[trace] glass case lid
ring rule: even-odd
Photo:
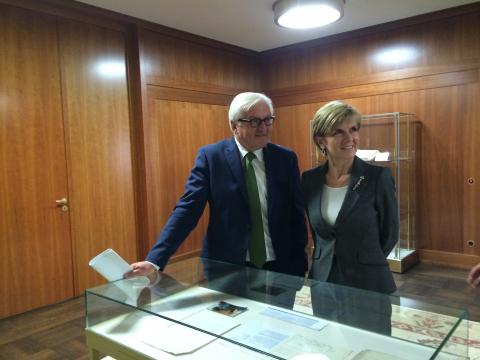
[[[352,354],[365,350],[386,354],[395,347],[399,359],[434,358],[449,343],[453,334],[464,330],[460,323],[468,316],[465,310],[429,304],[401,297],[387,295],[279,273],[205,259],[199,259],[185,267],[179,263],[167,268],[165,272],[156,272],[147,277],[138,277],[112,282],[86,290],[87,328],[107,329],[111,321],[137,321],[124,326],[138,328],[138,321],[158,329],[164,327],[169,329],[168,343],[162,345],[169,347],[185,336],[192,336],[192,331],[203,336],[194,336],[203,345],[198,347],[194,340],[187,349],[199,348],[215,339],[219,339],[268,357],[283,359],[290,358],[304,352],[315,352],[324,353],[330,348],[332,358],[351,358]],[[407,330],[408,320],[403,326],[394,322],[403,316],[412,318],[411,328]],[[429,328],[433,320],[443,325],[434,329]],[[412,336],[412,332],[421,332],[421,340]],[[468,353],[465,348],[457,351],[456,356]],[[161,342],[158,336],[147,341]],[[186,346],[185,338],[178,346]]]

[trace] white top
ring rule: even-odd
[[[259,194],[261,209],[263,224],[264,235],[266,250],[266,261],[272,261],[276,259],[269,231],[268,222],[267,197],[265,164],[263,156],[263,149],[259,149],[253,152],[256,157],[252,162],[255,173],[258,190]],[[240,152],[242,160],[242,166],[243,164],[243,159],[249,151],[244,148],[235,137],[235,141]],[[249,255],[247,250],[247,261],[249,261]]]
[[[340,187],[331,187],[324,184],[321,202],[321,209],[322,215],[325,221],[330,225],[334,225],[339,213],[348,189],[348,186]]]

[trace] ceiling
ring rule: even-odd
[[[477,0],[346,0],[344,9],[345,13],[344,17],[338,22],[324,27],[311,30],[295,30],[282,28],[274,24],[272,6],[276,0],[123,0],[76,0],[78,1],[177,29],[230,44],[257,51],[262,51],[366,27],[465,4],[477,2]]]

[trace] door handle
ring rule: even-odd
[[[62,199],[55,200],[55,201],[58,207],[59,206],[68,205],[68,200],[66,198],[62,198]]]
[[[56,204],[56,206],[61,208],[61,210],[65,212],[68,211],[68,202],[67,198],[63,198],[55,200]]]

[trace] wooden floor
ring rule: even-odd
[[[5,319],[0,321],[0,359],[7,360],[27,359],[31,360],[50,359],[88,359],[87,351],[84,334],[84,301],[83,296],[64,302]]]
[[[84,327],[84,317],[83,296],[68,301],[5,319],[0,320],[0,360],[25,359],[33,360],[44,359],[88,359],[87,350],[83,333]],[[468,271],[424,263],[416,266],[403,275],[396,274],[395,278],[398,288],[398,295],[426,301],[426,302],[469,309],[470,320],[480,321],[480,289],[474,290],[467,285],[465,279]]]
[[[404,274],[395,274],[394,277],[398,289],[396,295],[417,299],[434,304],[467,309],[469,313],[469,319],[475,321],[480,322],[480,288],[474,289],[469,286],[466,281],[468,270],[459,269],[426,263],[420,263]]]

